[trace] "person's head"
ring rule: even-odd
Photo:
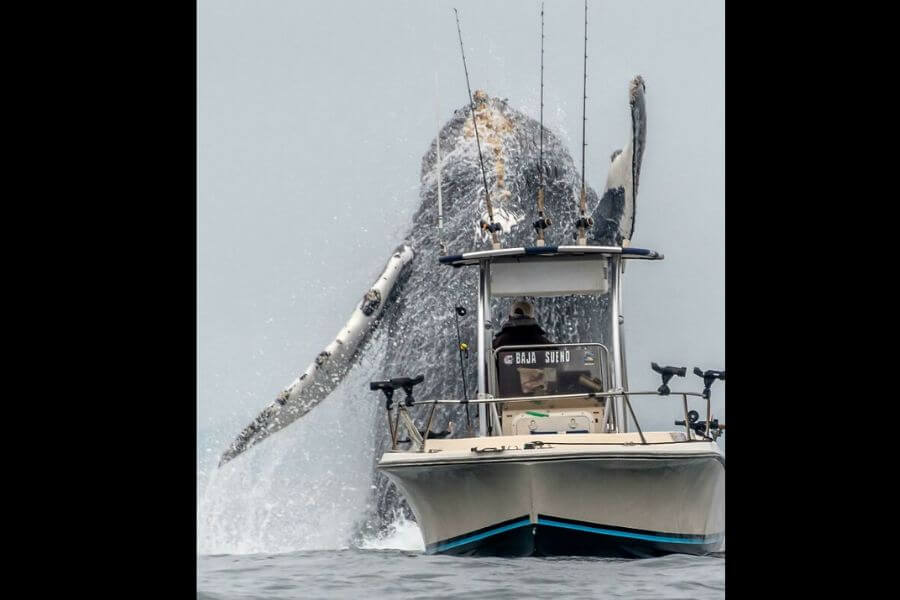
[[[532,303],[525,301],[517,301],[512,304],[510,308],[509,317],[511,319],[534,318],[534,309]]]

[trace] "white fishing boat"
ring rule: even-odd
[[[622,326],[621,283],[624,262],[662,260],[662,254],[637,248],[574,245],[495,249],[442,257],[440,261],[452,268],[478,267],[477,314],[478,396],[474,399],[414,399],[413,389],[425,376],[372,382],[371,389],[385,392],[392,445],[377,465],[403,492],[421,529],[427,552],[468,555],[588,555],[640,557],[672,553],[702,554],[722,550],[725,532],[725,458],[716,440],[725,428],[710,413],[710,385],[726,373],[693,369],[706,384],[702,392],[671,391],[666,383],[674,376],[685,376],[686,368],[652,366],[662,377],[663,385],[656,391],[632,391],[627,387]],[[609,295],[610,347],[591,339],[574,343],[492,347],[490,335],[496,321],[490,310],[492,298],[565,297],[585,295]],[[628,399],[648,395],[680,404],[685,416],[678,431],[643,431]],[[465,403],[478,405],[478,431],[468,437],[433,439],[429,430],[437,407]],[[424,411],[425,429],[415,427],[415,410]],[[405,389],[406,399],[393,398],[396,389]],[[706,412],[702,421],[693,404]]]

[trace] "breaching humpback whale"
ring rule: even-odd
[[[422,160],[420,204],[404,243],[391,254],[383,271],[331,343],[238,436],[221,457],[220,466],[305,415],[332,392],[363,355],[380,366],[380,379],[425,374],[425,381],[416,390],[418,398],[462,398],[464,393],[457,348],[454,307],[471,301],[469,295],[475,284],[475,270],[450,268],[439,264],[440,248],[437,225],[437,143],[442,153],[443,240],[451,253],[490,246],[490,239],[479,224],[488,220],[483,181],[479,165],[471,107],[459,108],[442,128]],[[510,107],[508,102],[476,90],[474,104],[495,220],[502,225],[501,244],[505,247],[534,246],[535,235],[531,225],[538,219],[535,199],[540,182],[539,142],[542,128],[537,121]],[[587,240],[602,245],[628,244],[633,234],[637,191],[646,136],[645,87],[642,77],[637,75],[629,85],[631,128],[625,148],[613,152],[602,197],[587,186],[587,202],[594,224]],[[543,128],[545,213],[554,223],[545,233],[548,244],[572,243],[581,190],[580,175],[568,151],[556,135]],[[608,338],[601,325],[607,298],[587,296],[562,304],[551,298],[535,299],[536,317],[552,340],[563,343],[584,339],[603,341]],[[377,510],[375,521],[388,515],[403,502],[384,476],[376,473],[375,490]],[[465,431],[467,419],[464,407],[458,407],[455,413],[447,411],[432,424],[433,430]],[[468,397],[473,397],[476,362],[470,359],[467,367]],[[462,320],[464,339],[474,339],[473,325]],[[388,442],[383,421],[378,423],[382,450]],[[367,389],[358,390],[362,400],[380,401]],[[375,336],[388,336],[388,344],[372,344]],[[379,357],[366,354],[378,347]]]

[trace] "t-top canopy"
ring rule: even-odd
[[[603,246],[596,246],[563,245],[559,246],[545,246],[506,248],[468,252],[460,254],[440,257],[438,262],[456,267],[479,264],[480,260],[493,260],[499,258],[536,255],[544,255],[548,258],[559,256],[574,255],[601,258],[611,255],[620,255],[624,259],[662,260],[665,256],[652,250],[631,247]]]

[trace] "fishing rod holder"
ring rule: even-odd
[[[725,381],[726,371],[719,371],[711,370],[703,371],[696,366],[693,370],[694,374],[704,379],[704,385],[703,396],[706,400],[710,398],[710,390],[711,386],[717,379],[720,380]]]
[[[401,378],[395,378],[385,381],[374,381],[370,382],[370,391],[380,390],[385,394],[386,400],[386,407],[389,411],[393,404],[393,395],[395,390],[402,388],[406,394],[405,403],[406,407],[412,407],[415,403],[413,395],[413,387],[424,381],[424,375],[420,375],[414,378],[405,377]]]
[[[660,395],[670,395],[670,389],[667,384],[671,379],[674,376],[684,377],[686,373],[686,367],[675,367],[671,366],[661,367],[656,363],[652,361],[651,367],[654,371],[660,374],[662,378],[662,384],[657,390]]]
[[[398,443],[409,443],[420,451],[424,450],[425,440],[427,440],[434,411],[433,406],[424,432],[420,432],[416,427],[407,408],[414,406],[416,402],[413,396],[413,388],[424,381],[424,374],[413,378],[408,377],[394,378],[387,380],[370,382],[370,391],[382,390],[386,398],[387,423],[391,439],[391,448],[396,451]],[[406,394],[404,401],[397,406],[393,423],[391,419],[391,410],[393,406],[393,394],[398,389],[403,389]],[[404,440],[398,440],[401,422],[406,429],[409,437]],[[449,432],[434,432],[432,436],[441,437],[449,435]]]

